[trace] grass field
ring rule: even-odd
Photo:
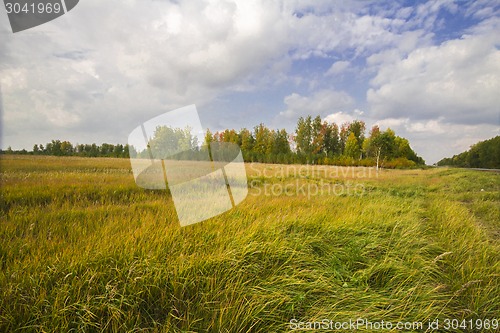
[[[180,228],[169,192],[140,189],[136,187],[128,159],[100,159],[14,156],[4,155],[1,159],[0,243],[0,331],[66,332],[70,331],[163,332],[287,332],[297,328],[290,322],[331,320],[337,322],[366,318],[369,322],[423,322],[449,319],[500,320],[500,174],[456,169],[400,170],[383,170],[377,175],[373,169],[247,164],[250,188],[248,197],[234,209],[204,222]],[[470,328],[447,331],[480,331]],[[423,331],[416,327],[405,331]]]

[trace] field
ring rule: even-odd
[[[0,243],[0,331],[66,332],[70,331],[157,332],[287,332],[315,321],[344,322],[364,318],[372,324],[361,331],[379,331],[372,326],[376,321],[422,323],[424,327],[406,328],[406,332],[422,332],[429,322],[438,319],[441,326],[447,319],[470,320],[467,325],[489,325],[500,316],[500,175],[495,173],[443,168],[420,170],[382,170],[377,174],[374,169],[246,164],[250,187],[248,197],[234,209],[203,222],[180,228],[172,199],[167,191],[141,189],[135,185],[128,159],[27,156],[2,155],[1,160]],[[447,331],[481,331],[476,326]]]

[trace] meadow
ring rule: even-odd
[[[450,328],[447,332],[480,331],[475,322],[484,325],[485,331],[500,331],[491,325],[500,318],[500,173],[438,168],[411,170],[382,170],[378,173],[372,168],[340,168],[329,166],[246,164],[250,194],[236,208],[200,223],[180,228],[169,191],[141,189],[135,184],[128,159],[2,155],[1,159],[0,238],[0,331],[45,332],[289,332],[299,327],[297,323],[328,321],[341,322],[363,318],[371,322],[421,322],[425,328],[407,328],[405,332],[423,332],[430,321],[455,319],[470,326]],[[361,331],[379,331],[371,326]]]

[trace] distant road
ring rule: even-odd
[[[483,171],[496,172],[500,172],[500,169],[494,169],[478,168],[467,168],[471,170]]]
[[[448,166],[435,166],[433,167],[440,168],[447,168],[445,167],[452,168],[456,168],[468,170],[484,171],[491,172],[500,172],[500,169],[496,169],[480,168],[466,168],[462,167]]]

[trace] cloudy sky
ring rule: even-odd
[[[317,115],[337,123],[358,119],[364,120],[368,127],[378,123],[382,128],[392,127],[398,135],[409,138],[414,149],[429,163],[465,150],[474,143],[500,134],[500,4],[497,0],[473,1],[311,1],[295,0],[267,1],[231,0],[223,1],[105,0],[82,0],[73,10],[53,21],[35,28],[12,34],[5,9],[0,9],[0,83],[2,111],[2,148],[31,149],[35,143],[46,143],[53,139],[69,140],[73,143],[126,143],[129,132],[139,124],[161,113],[190,104],[196,104],[203,125],[213,131],[228,128],[253,127],[262,122],[273,128],[293,130],[298,116]]]

